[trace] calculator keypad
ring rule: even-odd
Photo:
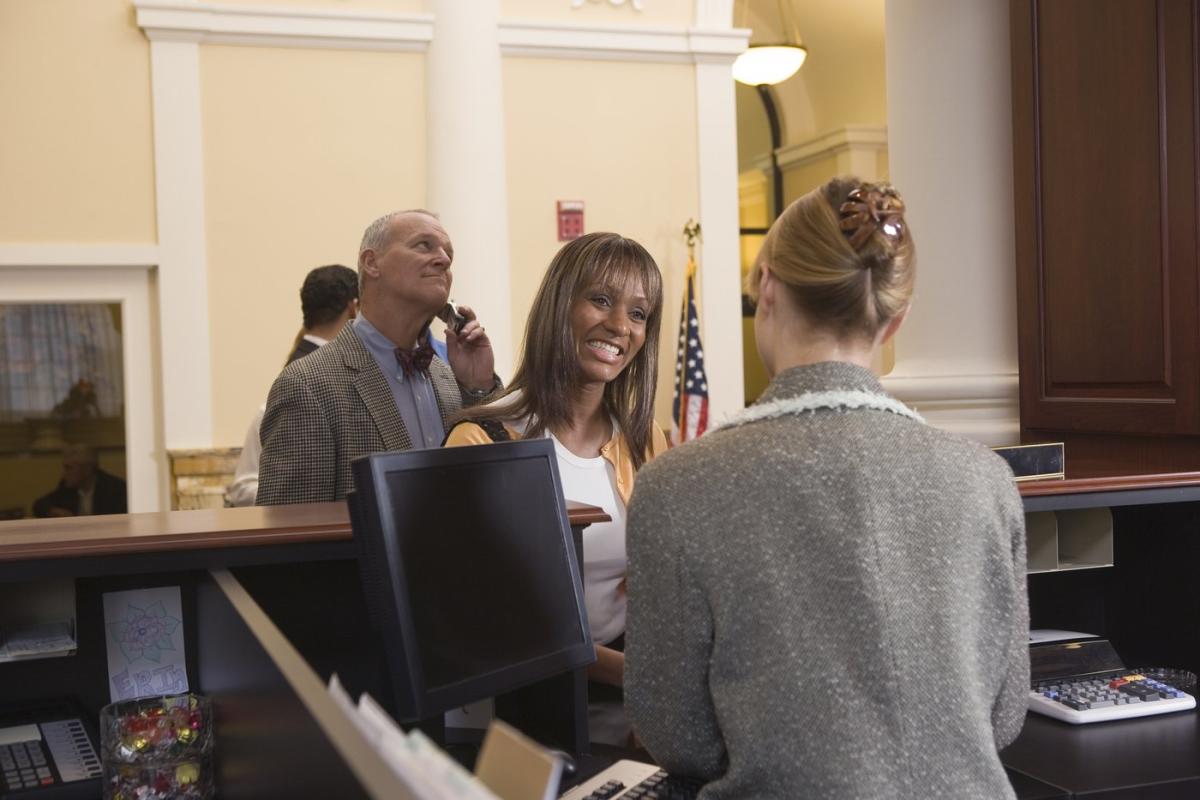
[[[1162,699],[1186,697],[1183,692],[1168,685],[1145,677],[1139,674],[1130,674],[1114,678],[1081,678],[1042,682],[1033,687],[1034,691],[1046,698],[1076,710],[1154,702]]]

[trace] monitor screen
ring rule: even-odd
[[[355,536],[360,544],[367,599],[381,625],[402,718],[419,719],[591,663],[593,653],[576,558],[552,445],[548,439],[483,446],[380,454],[355,461]]]

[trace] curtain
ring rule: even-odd
[[[113,306],[94,304],[20,304],[0,305],[0,420],[48,416],[70,396],[74,387],[78,397],[83,395],[81,380],[89,382],[94,390],[94,408],[90,400],[85,407],[77,403],[73,407],[105,418],[123,415],[123,369],[121,336],[114,321]]]

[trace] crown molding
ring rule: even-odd
[[[552,58],[689,63],[731,63],[748,46],[750,30],[635,26],[600,26],[521,20],[502,20],[498,28],[502,55]]]
[[[847,125],[824,133],[802,142],[781,147],[775,152],[781,169],[792,169],[818,161],[834,157],[841,153],[852,151],[886,151],[888,147],[887,130],[885,126]],[[770,170],[770,160],[768,156],[762,156],[754,161],[757,168],[766,172]]]
[[[998,373],[994,374],[907,376],[883,376],[880,381],[889,393],[906,403],[936,402],[943,403],[1009,403],[1018,401],[1019,377],[1014,373]]]
[[[853,149],[882,151],[887,149],[888,143],[886,126],[846,125],[803,142],[778,148],[777,155],[780,166],[785,169],[800,166]]]
[[[884,376],[879,380],[887,392],[922,414],[930,425],[992,446],[1013,444],[1019,440],[1020,431],[1018,395],[1019,379],[1015,372],[971,375],[916,375]]]
[[[122,244],[108,243],[86,244],[8,243],[0,245],[0,268],[130,268],[151,269],[159,265],[159,250],[157,244]]]
[[[274,6],[237,6],[191,0],[134,0],[138,24],[152,41],[182,41],[210,44],[424,52],[433,38],[434,15],[332,10]],[[731,63],[748,46],[750,30],[700,27],[601,26],[521,20],[501,20],[498,31],[502,54],[551,58],[690,63]]]
[[[433,34],[433,16],[426,14],[399,14],[382,12],[329,10],[291,7],[237,6],[193,0],[134,0],[137,22],[151,41],[180,41],[201,43],[303,48],[419,52],[426,50]]]

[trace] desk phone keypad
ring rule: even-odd
[[[0,772],[4,789],[8,791],[19,789],[50,785],[56,782],[40,740],[35,741],[19,742],[9,745],[0,745]]]
[[[1064,721],[1076,724],[1158,714],[1195,708],[1195,699],[1179,689],[1136,673],[1114,675],[1078,677],[1038,682],[1033,685],[1030,700],[1030,709]]]
[[[7,796],[18,791],[95,778],[101,775],[100,761],[82,724],[77,718],[41,723],[36,726],[43,738],[0,744],[0,795]]]
[[[609,800],[613,798],[620,800],[695,800],[704,783],[697,779],[669,775],[653,765],[623,760],[611,766],[581,785],[562,795],[561,800]]]

